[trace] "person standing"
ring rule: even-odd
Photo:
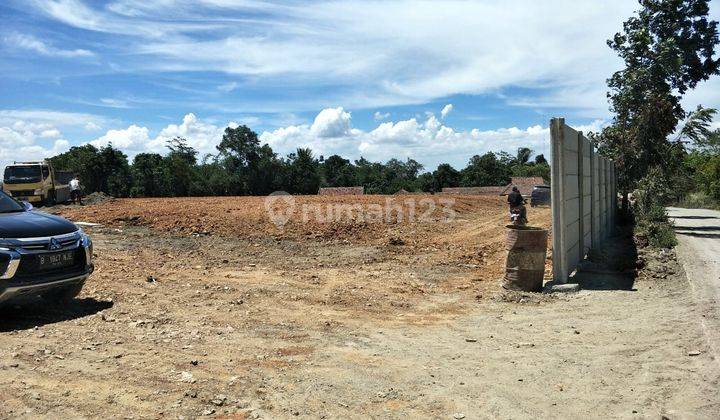
[[[74,204],[78,203],[83,206],[82,197],[82,192],[80,183],[79,179],[77,175],[70,181],[71,199]]]
[[[525,199],[521,194],[516,186],[512,186],[512,192],[508,196],[507,201],[510,207],[511,212],[516,209],[520,211],[520,218],[523,223],[527,223],[527,211],[524,205]]]

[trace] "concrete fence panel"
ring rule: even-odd
[[[553,277],[556,282],[565,283],[592,247],[598,247],[611,233],[615,222],[616,194],[614,163],[599,155],[590,141],[580,132],[565,124],[564,118],[552,119],[550,125],[552,149],[552,163],[551,174],[553,226]]]

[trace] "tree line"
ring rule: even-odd
[[[317,194],[320,187],[340,187],[363,186],[367,194],[392,194],[402,190],[410,191],[437,192],[446,187],[508,185],[511,176],[539,176],[549,182],[550,170],[548,162],[542,154],[535,156],[531,148],[520,148],[515,155],[503,152],[472,156],[465,168],[459,170],[447,163],[439,165],[434,171],[426,171],[422,164],[412,159],[405,160],[391,159],[384,163],[372,162],[362,157],[354,161],[335,155],[327,157],[315,155],[311,149],[300,148],[286,156],[280,156],[267,144],[261,144],[256,133],[247,126],[226,129],[215,153],[200,157],[198,151],[188,145],[186,139],[177,137],[167,142],[167,154],[140,153],[130,162],[126,154],[111,144],[98,148],[89,144],[73,147],[68,151],[49,159],[55,168],[73,171],[78,174],[87,193],[103,192],[116,197],[160,197],[266,195],[276,191],[286,191],[292,194]]]

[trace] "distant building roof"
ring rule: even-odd
[[[448,187],[442,189],[442,193],[448,194],[465,195],[500,195],[501,191],[502,193],[506,187],[504,186],[484,186],[482,187],[454,187],[452,188]]]
[[[513,186],[517,187],[523,196],[529,196],[532,192],[535,186],[546,185],[544,179],[541,177],[511,177],[511,183],[507,185],[504,189],[501,194],[505,195],[509,194],[512,190]]]

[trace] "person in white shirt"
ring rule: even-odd
[[[71,199],[74,205],[77,201],[81,205],[83,205],[82,200],[82,192],[79,179],[77,175],[69,182],[71,193]]]

